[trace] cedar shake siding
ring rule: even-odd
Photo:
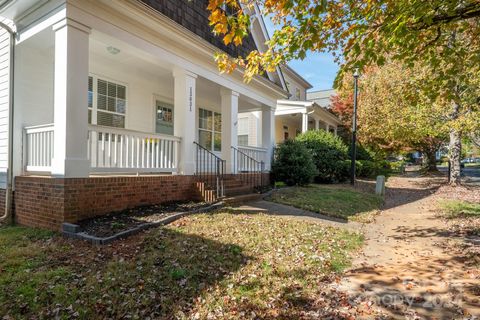
[[[252,51],[257,49],[255,43],[250,33],[247,37],[243,39],[243,44],[238,47],[232,44],[227,46],[224,44],[222,38],[214,35],[208,21],[209,11],[207,10],[208,0],[139,0],[142,2],[176,22],[228,54],[234,57],[240,56],[245,57]]]

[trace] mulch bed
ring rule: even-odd
[[[123,231],[129,230],[144,224],[157,222],[177,213],[184,212],[189,212],[210,206],[209,204],[204,202],[183,202],[181,203],[171,203],[158,205],[139,207],[90,219],[84,220],[77,223],[80,227],[81,231],[93,236],[103,238],[112,236]]]

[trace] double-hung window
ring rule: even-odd
[[[122,128],[125,128],[125,117],[127,104],[126,93],[126,86],[92,76],[88,77],[88,117],[89,123],[98,125]]]
[[[249,119],[250,118],[247,117],[243,118],[239,118],[238,121],[238,145],[241,146],[248,146],[248,142],[249,136],[248,137],[249,129]]]
[[[205,148],[212,151],[221,151],[221,125],[222,127],[221,118],[221,114],[216,112],[200,108],[199,111],[199,144]]]

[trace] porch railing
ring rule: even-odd
[[[267,150],[263,148],[254,147],[246,146],[238,146],[238,150],[249,157],[254,159],[259,162],[266,162],[267,152]]]
[[[179,146],[181,139],[177,137],[114,128],[90,125],[88,137],[88,158],[90,159],[92,172],[176,172],[178,167],[178,158]]]
[[[232,146],[234,169],[234,174],[239,174],[241,180],[246,184],[254,188],[263,186],[263,174],[265,170],[265,165],[264,161],[258,161],[249,155],[243,152],[240,148],[236,148]]]
[[[195,150],[195,161],[196,165],[195,170],[195,174],[201,182],[205,183],[209,187],[215,190],[218,198],[226,196],[225,195],[224,179],[226,168],[226,161],[222,159],[209,150],[205,148],[196,142],[194,142]]]
[[[32,172],[50,172],[54,150],[54,124],[43,125],[24,127],[24,161],[26,170]]]

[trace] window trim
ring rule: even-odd
[[[238,117],[238,123],[237,142],[238,146],[249,146],[250,130],[250,119],[248,116],[244,116],[242,117]],[[245,121],[246,123],[246,130],[240,130],[240,123],[241,121]],[[240,144],[240,139],[241,135],[242,137],[246,137],[247,141],[247,144],[243,145]]]
[[[160,94],[154,93],[152,96],[152,120],[153,118],[152,125],[152,132],[156,132],[156,115],[157,117],[156,110],[156,102],[159,101],[164,103],[169,104],[172,106],[173,114],[173,126],[175,129],[175,109],[174,100],[165,96]]]
[[[212,134],[212,144],[210,149],[207,149],[210,151],[216,153],[222,152],[223,143],[221,143],[221,145],[220,150],[215,150],[215,133],[219,134],[221,135],[223,127],[223,123],[221,123],[221,127],[222,126],[220,131],[215,131],[215,114],[219,114],[221,121],[222,113],[218,112],[210,108],[205,107],[201,106],[203,107],[198,107],[197,112],[198,113],[197,118],[197,141],[200,142],[200,131],[204,131],[209,132]],[[200,110],[211,111],[214,118],[212,125],[212,129],[208,129],[200,128]]]
[[[114,127],[111,128],[126,129],[128,126],[128,118],[127,116],[129,108],[129,88],[128,84],[122,81],[116,80],[110,77],[94,73],[89,73],[88,77],[92,79],[92,88],[93,92],[92,101],[92,108],[87,109],[92,111],[91,121],[90,125],[98,125],[98,113],[99,109],[98,108],[98,80],[101,80],[116,84],[116,85],[120,85],[125,87],[125,112],[124,114],[107,110],[100,109],[101,112],[115,115],[124,116],[124,128]]]

